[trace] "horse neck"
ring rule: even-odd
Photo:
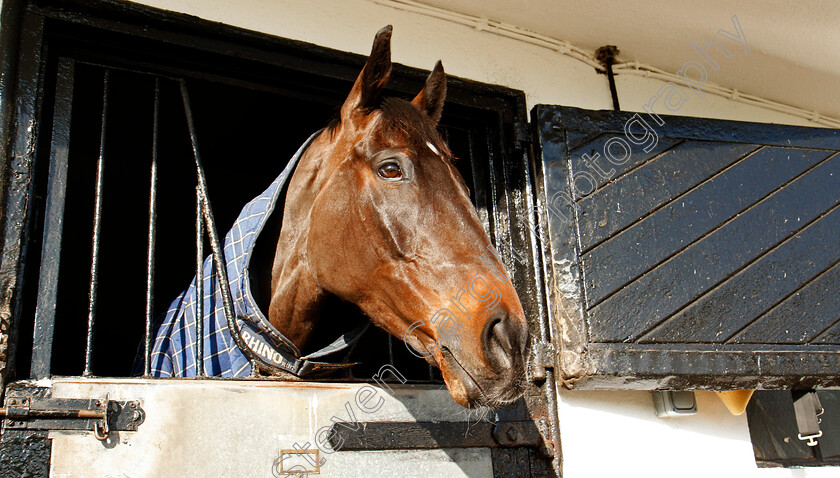
[[[273,262],[271,278],[271,299],[268,312],[268,320],[302,351],[317,324],[320,308],[327,294],[318,285],[308,265],[306,258],[306,235],[309,229],[313,204],[323,180],[319,175],[327,158],[325,152],[328,148],[329,135],[322,134],[309,147],[300,159],[289,183],[284,208],[283,222]]]

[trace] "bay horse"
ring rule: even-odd
[[[242,320],[242,342],[269,359],[288,353],[298,365],[287,369],[301,376],[301,353],[319,330],[322,306],[332,296],[355,305],[376,325],[403,341],[430,363],[439,367],[451,397],[463,407],[496,406],[516,400],[523,392],[529,334],[523,308],[505,268],[495,252],[471,202],[467,186],[453,164],[452,154],[437,130],[446,95],[446,77],[439,61],[413,101],[382,97],[392,69],[390,49],[391,26],[377,32],[369,57],[340,110],[338,121],[310,138],[279,178],[288,182],[281,226],[271,269],[267,321],[261,328],[272,348],[258,342],[261,332],[244,326],[255,321]],[[159,329],[152,358],[156,375],[190,376],[189,354],[173,348],[173,335],[191,333],[173,319]],[[228,235],[225,252],[229,273],[244,273],[244,279],[231,279],[231,290],[249,289],[248,254],[236,248],[241,241]],[[226,352],[238,352],[227,338],[217,343],[206,341],[208,374],[246,376],[250,366],[212,368]],[[211,292],[203,302],[206,314],[218,309],[218,297]],[[224,332],[225,323],[208,321],[205,314],[205,332]],[[192,302],[182,294],[169,309],[190,309]],[[231,266],[232,255],[247,257],[244,266]],[[252,314],[265,321],[257,306],[240,314]],[[248,204],[239,218],[255,217]],[[270,201],[277,197],[275,189],[269,188]]]

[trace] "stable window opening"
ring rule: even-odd
[[[243,206],[266,188],[305,139],[333,118],[363,63],[357,55],[329,52],[301,67],[298,59],[279,56],[268,62],[246,61],[239,57],[169,46],[160,42],[87,26],[67,25],[55,29],[43,67],[44,92],[34,198],[16,365],[16,377],[78,376],[123,377],[142,374],[148,324],[157,320],[196,274],[196,171],[181,86],[187,91],[216,224],[221,241]],[[456,165],[467,183],[482,221],[497,242],[498,173],[510,149],[505,140],[515,118],[506,107],[522,100],[515,92],[450,78],[450,93],[440,128],[457,159]],[[438,370],[411,353],[405,345],[377,327],[370,327],[343,359],[358,364],[327,379],[345,381],[368,380],[386,363],[394,366],[412,383],[443,383]],[[324,310],[322,327],[335,333],[323,334],[324,341],[367,320],[355,306],[336,301]],[[390,95],[406,97],[422,84],[423,72],[397,66]],[[270,267],[274,244],[259,243],[255,262]],[[206,237],[199,243],[205,257],[212,251]],[[316,340],[306,348],[317,349],[327,344]]]

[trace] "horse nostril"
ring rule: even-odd
[[[482,337],[482,343],[486,357],[497,368],[509,368],[514,360],[513,353],[520,353],[520,338],[518,333],[510,333],[515,331],[511,319],[507,314],[498,314],[486,322]]]

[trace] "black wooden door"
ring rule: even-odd
[[[543,170],[541,203],[550,241],[553,311],[563,330],[561,363],[566,379],[579,379],[579,387],[644,388],[783,388],[835,386],[840,382],[840,219],[840,131],[835,130],[546,106],[537,106],[532,114],[539,131],[539,148]]]

